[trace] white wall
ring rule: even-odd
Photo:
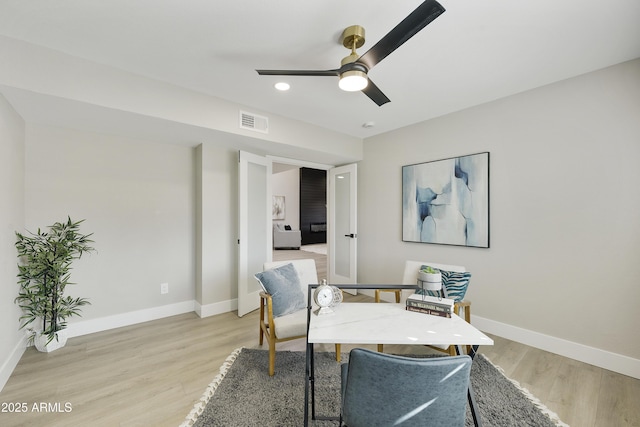
[[[300,168],[296,168],[272,174],[272,195],[285,196],[285,219],[274,221],[274,223],[281,223],[291,225],[292,229],[296,230],[300,230]]]
[[[114,327],[178,312],[192,311],[195,292],[195,200],[194,150],[190,148],[161,144],[78,131],[28,124],[26,141],[26,228],[32,230],[63,220],[69,215],[74,220],[85,219],[81,231],[92,234],[97,251],[77,261],[72,272],[72,281],[79,283],[68,288],[69,295],[88,297],[92,305],[83,308],[83,317],[69,320],[71,335]],[[160,295],[160,283],[169,283],[169,294]]]
[[[14,301],[19,289],[16,277],[18,271],[15,245],[15,232],[23,229],[24,223],[25,125],[22,119],[0,94],[0,255],[0,390],[4,386],[14,368],[17,364],[25,348],[24,333],[18,331],[20,312]]]
[[[237,280],[238,262],[237,258],[238,200],[237,196],[238,180],[238,151],[227,148],[220,147],[210,141],[199,145],[196,168],[199,176],[197,202],[199,206],[197,234],[198,248],[196,252],[197,260],[196,311],[203,317],[237,309]]]
[[[537,338],[552,337],[556,344],[567,342],[580,346],[621,355],[617,360],[629,362],[639,376],[640,342],[636,337],[640,314],[636,307],[640,297],[640,189],[640,60],[636,60],[364,140],[365,154],[360,166],[359,189],[359,280],[366,283],[392,281],[401,278],[404,260],[409,259],[464,265],[473,275],[467,297],[473,302],[472,314],[486,320],[484,329],[506,325],[513,331],[519,328]],[[401,242],[401,166],[474,153],[490,151],[490,249],[483,249]]]

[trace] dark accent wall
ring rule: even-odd
[[[322,170],[306,168],[300,168],[300,226],[303,245],[317,243],[326,243],[326,217],[327,213],[326,204],[326,171]]]

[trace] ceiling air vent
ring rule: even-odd
[[[268,118],[251,113],[240,111],[240,128],[255,131],[264,133],[268,133]]]

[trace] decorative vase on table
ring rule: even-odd
[[[420,270],[418,274],[418,284],[422,290],[427,291],[440,291],[442,287],[442,276],[439,270],[432,269],[431,271]]]

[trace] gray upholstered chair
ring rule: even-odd
[[[465,425],[467,395],[470,378],[471,359],[468,355],[425,358],[414,358],[384,354],[365,349],[351,349],[349,362],[342,365],[342,401],[341,424],[349,427],[392,426],[441,426],[452,427]]]

